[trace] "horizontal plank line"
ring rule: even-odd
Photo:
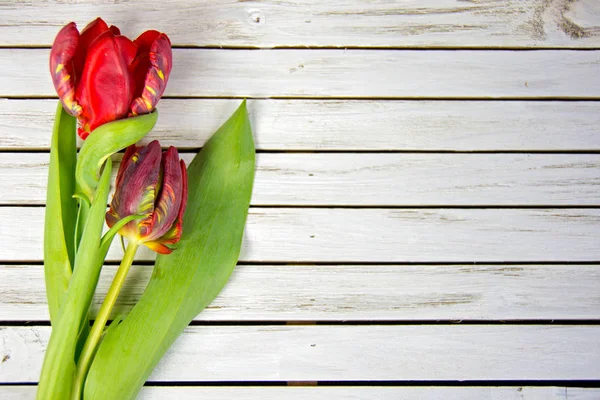
[[[324,150],[315,149],[313,150],[287,150],[257,149],[256,153],[275,154],[291,153],[294,154],[311,154],[315,153],[326,154],[346,153],[353,154],[600,154],[600,150],[534,150],[479,150],[430,150],[408,149],[392,149],[388,150],[382,149],[376,150],[346,149]],[[198,151],[202,148],[194,149],[188,148],[179,152],[184,153]],[[13,152],[22,152],[19,148]],[[35,151],[38,152],[48,152],[47,151]]]
[[[506,97],[502,98],[496,97],[487,98],[469,97],[410,97],[406,98],[400,97],[338,97],[306,96],[298,97],[280,96],[264,97],[259,97],[255,99],[260,100],[285,101],[290,100],[309,101],[313,100],[320,101],[335,101],[370,102],[378,100],[392,102],[419,102],[424,100],[434,102],[466,102],[470,101],[487,102],[520,102],[526,100],[533,100],[543,102],[582,102],[587,103],[600,101],[600,98],[594,98],[586,97],[579,99],[568,97],[564,99],[559,97],[543,97],[539,98],[531,97]],[[195,96],[173,95],[165,95],[160,99],[175,100],[229,100],[254,99],[254,97],[248,96]],[[2,95],[0,100],[11,100],[15,101],[34,100],[58,100],[58,96],[38,95]]]
[[[439,209],[495,209],[503,210],[510,209],[600,209],[600,204],[588,205],[567,204],[563,205],[542,204],[536,205],[521,205],[517,204],[511,205],[496,205],[492,204],[476,205],[421,205],[417,204],[413,205],[371,205],[367,204],[355,205],[308,205],[286,204],[255,204],[250,206],[250,209],[262,209],[266,208],[279,209],[356,209],[376,210],[381,209],[387,210],[420,209],[430,209],[434,210]],[[0,202],[0,207],[5,208],[21,208],[25,207],[32,208],[44,208],[46,204],[36,204],[24,203],[20,204]]]
[[[244,261],[237,264],[239,266],[287,266],[291,267],[332,266],[396,266],[400,267],[405,266],[458,266],[462,265],[485,266],[507,266],[522,265],[526,266],[547,265],[553,265],[557,266],[566,265],[600,265],[600,260],[594,261],[570,261],[565,261],[466,261],[459,262],[455,261],[446,262],[442,261],[419,261],[407,262],[385,261],[279,261]],[[43,261],[39,260],[0,260],[0,264],[7,265],[36,265],[43,266]],[[149,260],[136,260],[135,264],[142,266],[154,266],[154,261]],[[110,265],[115,266],[120,264],[120,261],[112,260],[106,260],[103,265]]]
[[[425,386],[435,386],[456,387],[483,386],[487,387],[498,386],[535,386],[539,387],[548,386],[560,386],[593,388],[600,387],[600,380],[500,380],[492,380],[488,381],[480,380],[453,381],[449,380],[377,380],[378,381],[370,380],[366,381],[356,380],[351,381],[262,381],[256,382],[252,381],[214,382],[207,382],[197,381],[195,382],[185,381],[157,382],[149,381],[144,386],[228,386],[232,383],[236,386],[304,386],[402,386],[408,386],[412,387]]]
[[[599,209],[600,205],[517,205],[495,205],[491,204],[487,205],[403,205],[399,206],[395,205],[311,205],[264,205],[256,204],[249,207],[252,209],[274,208],[313,209],[396,209],[400,210],[405,209],[489,209],[546,209],[550,208],[555,209]]]
[[[533,319],[479,320],[453,320],[442,319],[438,320],[326,320],[309,321],[301,320],[297,321],[263,320],[242,321],[232,320],[194,320],[189,323],[189,326],[269,326],[298,325],[341,326],[396,326],[455,325],[479,325],[526,326],[533,325],[574,326],[595,326],[600,325],[600,319]],[[50,321],[46,320],[30,321],[9,320],[5,321],[0,320],[0,327],[18,327],[51,326]],[[113,321],[110,319],[108,325]]]
[[[468,154],[532,154],[541,155],[545,154],[552,155],[568,154],[579,155],[593,155],[600,154],[600,150],[537,150],[533,149],[515,150],[430,150],[408,149],[393,149],[389,150],[381,149],[374,150],[362,149],[330,149],[324,150],[316,149],[312,150],[298,149],[257,149],[256,154]],[[0,147],[0,153],[13,154],[31,153],[36,154],[49,154],[49,149],[45,148],[31,148],[27,147],[15,148],[4,148]],[[194,148],[187,147],[178,150],[180,154],[196,154],[202,150],[202,147]]]
[[[405,205],[371,205],[367,204],[355,205],[313,205],[283,204],[255,204],[250,206],[250,209],[283,209],[281,208],[290,209],[368,209],[372,210],[385,209],[399,210],[406,209],[499,209],[503,210],[508,209],[600,209],[600,204],[595,204],[591,205],[587,204],[582,205],[572,204],[553,205],[551,204],[522,205],[518,204],[510,205],[496,205],[492,204],[474,205],[423,205],[417,204],[413,205],[409,204]],[[36,204],[24,203],[20,204],[0,202],[0,207],[7,208],[44,208],[46,204]]]
[[[353,386],[368,387],[388,387],[393,386],[404,387],[422,387],[420,386],[432,387],[436,386],[443,387],[497,387],[528,386],[541,387],[554,386],[590,388],[595,388],[600,387],[600,380],[482,380],[450,381],[430,380],[406,381],[398,380],[358,381],[353,381],[209,381],[172,381],[168,382],[156,381],[152,381],[146,382],[144,386],[149,387],[235,387],[253,386],[266,387],[291,386],[319,386],[334,387],[338,386],[343,387]],[[0,386],[37,386],[37,382],[0,382]]]
[[[473,96],[458,97],[442,96],[433,97],[421,96],[371,96],[367,97],[345,96],[286,96],[282,95],[266,96],[233,96],[229,95],[219,96],[210,96],[196,95],[192,96],[176,95],[162,96],[162,99],[179,100],[242,100],[246,99],[251,100],[310,100],[323,101],[327,100],[336,101],[437,101],[488,101],[492,102],[505,101],[529,101],[552,102],[595,102],[600,101],[600,97],[596,96],[588,96],[584,97],[574,96],[498,96],[491,97]],[[2,95],[0,99],[13,100],[57,100],[58,96],[36,95]]]
[[[471,47],[459,46],[383,46],[361,46],[351,45],[337,46],[325,45],[321,46],[315,45],[285,45],[264,47],[258,46],[228,45],[180,45],[174,44],[170,47],[174,49],[195,50],[193,49],[206,50],[252,50],[256,51],[287,50],[303,50],[307,51],[314,50],[336,50],[341,51],[350,50],[373,51],[438,51],[495,51],[518,52],[553,51],[599,51],[600,47],[588,47],[584,48],[578,47],[536,46],[537,47],[515,46],[475,46]],[[52,46],[44,45],[0,45],[0,50],[44,49],[49,50]]]

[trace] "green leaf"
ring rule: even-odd
[[[121,219],[110,228],[108,232],[106,232],[102,238],[100,246],[100,257],[104,260],[114,237],[122,227],[126,225],[129,222],[134,220],[146,218],[146,215],[131,215]]]
[[[75,196],[85,200],[90,203],[93,199],[100,175],[100,169],[106,159],[115,153],[135,143],[143,138],[154,126],[157,120],[158,114],[156,108],[152,113],[134,117],[123,119],[104,124],[94,130],[87,138],[84,142],[80,150],[76,168],[76,187]]]
[[[110,187],[111,169],[112,160],[108,159],[105,164],[95,198],[91,205],[79,247],[75,259],[75,267],[60,308],[58,320],[53,326],[41,373],[37,396],[37,400],[44,399],[52,400],[61,399],[69,399],[75,368],[77,343],[84,326],[88,323],[87,315],[97,283],[104,259],[99,257],[101,249],[101,239]]]
[[[74,259],[74,236],[77,206],[73,195],[75,188],[75,179],[74,175],[76,159],[76,119],[65,112],[60,102],[58,102],[51,143],[44,231],[44,267],[47,296],[52,326],[57,322],[62,297],[67,289],[72,272],[72,266]]]
[[[174,252],[166,256],[158,256],[152,277],[144,294],[123,322],[106,334],[93,361],[85,386],[84,400],[113,399],[134,399],[143,384],[164,354],[193,318],[205,308],[217,295],[226,283],[238,260],[244,227],[250,202],[254,173],[255,150],[245,100],[227,122],[215,133],[189,167],[188,174],[189,199],[184,219],[182,238]]]

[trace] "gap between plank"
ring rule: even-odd
[[[224,320],[195,320],[190,322],[188,326],[295,326],[413,326],[430,326],[434,325],[439,326],[453,326],[460,325],[465,326],[486,325],[495,326],[499,325],[506,326],[523,326],[540,325],[563,326],[596,326],[600,325],[600,319],[534,319],[480,320],[453,320],[442,319],[438,320],[327,320],[305,321],[301,320],[297,321],[263,320],[246,321]],[[49,320],[36,320],[28,321],[12,320],[0,321],[0,327],[23,327],[52,326]],[[107,326],[113,321],[109,320]]]
[[[336,50],[341,51],[350,50],[373,51],[462,51],[494,51],[517,52],[552,51],[595,51],[600,50],[600,47],[570,47],[542,46],[531,47],[505,46],[442,46],[356,46],[350,45],[342,46],[322,45],[305,45],[307,46],[296,45],[256,46],[232,45],[181,45],[175,44],[171,46],[173,49],[196,50],[242,50],[265,51],[275,50],[279,51],[292,50],[296,51],[301,50],[307,51],[314,50]],[[52,46],[46,45],[40,45],[31,44],[27,45],[0,45],[0,50],[43,49],[50,50]]]
[[[209,100],[218,100],[222,99],[229,100],[242,100],[246,99],[253,100],[320,100],[343,101],[536,101],[543,102],[547,101],[558,102],[583,102],[600,101],[600,97],[596,96],[576,97],[578,96],[544,96],[540,97],[532,96],[512,96],[490,97],[455,97],[443,96],[435,97],[413,96],[376,97],[376,96],[365,97],[345,96],[248,96],[241,95],[237,96],[225,95],[223,96],[163,96],[162,99],[181,100],[192,100],[196,99]],[[58,96],[36,95],[2,95],[0,99],[11,100],[58,100]]]
[[[257,149],[256,154],[467,154],[516,154],[553,155],[557,154],[590,155],[600,154],[600,149],[596,150],[567,149],[555,150],[530,150],[526,149],[522,150],[442,150],[394,149],[378,149],[374,150],[366,149],[330,149],[324,150],[316,149],[312,150],[300,149]],[[19,148],[4,148],[0,147],[0,153],[12,154],[25,153],[40,154],[42,153],[49,154],[49,148],[29,148],[25,147]],[[187,147],[178,149],[180,154],[195,154],[202,150],[202,147]]]
[[[263,266],[267,267],[272,266],[306,267],[323,266],[395,266],[399,267],[408,266],[507,266],[544,266],[553,265],[557,266],[568,265],[583,265],[600,266],[600,260],[590,261],[558,261],[554,260],[546,261],[454,261],[447,262],[441,261],[408,261],[404,262],[394,261],[345,261],[244,261],[237,264],[239,266]],[[0,260],[0,265],[12,265],[16,266],[25,265],[36,265],[43,266],[43,260]],[[134,261],[134,265],[143,266],[153,266],[155,261],[145,260]],[[107,260],[104,265],[118,266],[121,261]]]
[[[415,381],[409,381],[396,380],[392,381],[212,381],[208,382],[204,381],[178,381],[162,382],[152,381],[146,382],[144,386],[149,387],[171,387],[175,386],[184,387],[228,387],[251,386],[271,387],[278,386],[308,386],[345,387],[349,386],[374,387],[378,386],[385,387],[395,386],[400,387],[430,387],[434,386],[445,387],[525,387],[529,386],[538,387],[554,386],[567,387],[596,388],[600,387],[600,380],[493,380],[487,381],[477,380],[455,381],[443,381],[437,380],[427,381],[423,380]],[[37,382],[12,382],[8,383],[0,383],[0,387],[5,386],[37,386]]]

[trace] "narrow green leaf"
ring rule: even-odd
[[[62,297],[67,289],[72,270],[72,266],[74,259],[74,237],[76,214],[77,209],[76,202],[72,197],[75,189],[74,182],[74,176],[76,157],[76,119],[65,112],[60,102],[58,102],[51,143],[44,230],[44,265],[46,289],[51,321],[53,326],[57,321]]]
[[[111,168],[112,160],[108,159],[105,164],[95,198],[91,205],[79,247],[75,259],[75,267],[68,288],[62,300],[57,323],[53,325],[51,335],[45,357],[38,387],[37,400],[46,399],[50,400],[63,399],[69,399],[75,367],[78,338],[84,326],[88,323],[87,314],[95,290],[102,265],[104,260],[99,257],[102,232],[105,218],[107,200],[110,188]]]
[[[97,186],[100,173],[100,169],[106,159],[115,153],[135,143],[143,138],[154,126],[157,120],[158,114],[156,108],[152,113],[115,121],[102,125],[94,130],[88,137],[83,144],[80,150],[76,168],[76,196],[86,201],[91,202]]]
[[[142,297],[122,323],[107,333],[99,348],[87,378],[84,394],[85,400],[116,399],[134,399],[141,387],[163,355],[192,319],[214,299],[226,283],[238,260],[253,185],[255,152],[245,101],[226,123],[214,134],[191,164],[188,171],[189,200],[184,219],[182,238],[174,252],[167,256],[158,256],[151,280]]]

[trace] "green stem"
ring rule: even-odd
[[[102,305],[84,345],[77,365],[77,369],[72,394],[72,400],[79,400],[81,397],[84,381],[98,346],[104,328],[118,297],[139,245],[137,242],[130,242],[127,247],[119,268]]]

